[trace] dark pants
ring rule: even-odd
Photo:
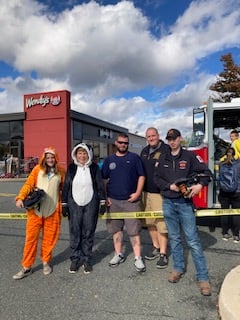
[[[240,192],[231,193],[220,191],[218,198],[222,209],[227,209],[231,208],[233,209],[240,208]],[[240,222],[240,215],[226,215],[221,217],[222,233],[223,234],[227,234],[229,229],[231,229],[233,236],[239,236]]]
[[[69,210],[70,214],[69,219],[70,245],[71,254],[69,259],[78,261],[82,263],[92,264],[92,250],[94,242],[94,237],[98,219],[99,201],[95,198],[93,198],[90,203],[84,206],[78,206],[73,200],[69,205]]]

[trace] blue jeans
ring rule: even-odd
[[[171,249],[172,254],[174,271],[181,272],[181,273],[185,272],[185,268],[184,253],[183,247],[181,239],[181,230],[183,231],[187,244],[190,249],[195,267],[196,271],[196,277],[197,281],[208,281],[209,277],[205,259],[199,237],[198,232],[196,225],[196,220],[194,212],[192,206],[191,202],[183,198],[173,199],[163,198],[163,212],[168,231],[168,233]]]

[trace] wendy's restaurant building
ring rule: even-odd
[[[59,154],[60,163],[66,168],[71,161],[71,151],[74,145],[79,142],[84,142],[90,144],[93,148],[95,161],[103,159],[114,152],[114,142],[116,137],[119,132],[128,133],[130,142],[129,150],[139,154],[146,143],[145,138],[135,134],[129,133],[127,129],[99,119],[71,110],[71,96],[70,92],[66,90],[61,91],[47,92],[28,94],[24,94],[24,112],[3,114],[0,114],[0,176],[12,176],[30,172],[32,168],[37,162],[42,153],[43,149],[49,146],[53,146]]]

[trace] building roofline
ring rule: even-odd
[[[114,124],[112,124],[106,121],[102,120],[96,118],[79,112],[74,110],[71,110],[71,117],[74,121],[74,119],[83,121],[87,123],[93,124],[107,128],[111,130],[127,133],[128,133],[128,129]]]
[[[74,120],[82,121],[86,123],[97,125],[101,127],[101,126],[108,129],[116,131],[125,133],[129,133],[129,132],[127,128],[116,125],[100,119],[87,115],[71,109],[70,112],[70,117]],[[26,116],[25,112],[20,112],[16,113],[12,113],[0,114],[0,122],[9,121],[25,120]]]
[[[19,113],[14,113],[0,114],[0,122],[9,121],[25,120],[26,117],[25,112],[17,112]]]

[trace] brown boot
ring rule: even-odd
[[[183,273],[175,271],[174,271],[172,272],[171,272],[168,278],[168,281],[172,283],[176,283],[179,282],[179,281],[183,275]]]
[[[211,286],[209,282],[210,281],[199,281],[198,283],[200,291],[203,296],[211,296]]]

